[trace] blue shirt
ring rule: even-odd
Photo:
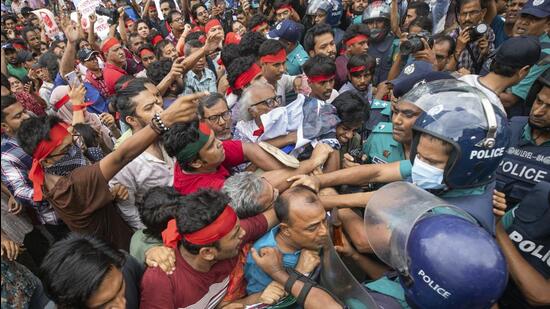
[[[550,64],[540,65],[536,64],[531,67],[527,76],[517,84],[512,87],[512,93],[518,97],[525,100],[530,89],[536,79],[548,68],[550,68]],[[542,45],[546,45],[550,44],[550,37],[546,32],[539,37],[539,41]],[[550,48],[546,48],[542,46],[541,54],[541,58],[550,53]]]
[[[495,16],[490,26],[493,30],[495,34],[495,41],[494,39],[495,48],[498,48],[503,42],[509,38],[504,29],[504,18],[498,15],[496,16]]]
[[[249,253],[247,257],[244,272],[247,283],[247,293],[250,294],[261,292],[272,282],[272,278],[258,267],[253,260],[251,253]],[[279,227],[276,226],[254,243],[253,247],[258,251],[262,248],[267,247],[278,247],[275,237],[279,231]],[[283,266],[293,268],[297,265],[301,250],[293,253],[288,253],[282,252]]]
[[[87,107],[87,111],[93,113],[99,114],[104,113],[109,113],[108,106],[108,102],[93,85],[87,82],[82,83],[86,89],[85,102],[92,102],[93,104]],[[58,86],[64,85],[68,85],[67,81],[58,73],[54,81],[54,85],[53,90]]]
[[[185,79],[185,89],[183,94],[190,94],[198,92],[207,91],[211,93],[217,92],[216,83],[217,80],[215,75],[211,69],[205,68],[199,81],[196,74],[191,70],[187,72]]]

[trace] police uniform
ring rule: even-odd
[[[364,123],[364,128],[369,135],[379,123],[384,122],[389,122],[391,119],[391,105],[389,101],[385,101],[377,99],[373,99],[370,105],[370,112],[369,119]]]
[[[510,146],[507,150],[501,162],[497,171],[497,190],[504,192],[510,205],[516,204],[523,199],[533,186],[542,181],[550,182],[550,140],[540,145],[536,145],[531,133],[532,129],[528,123],[528,117],[513,117],[510,122],[511,136]]]
[[[297,75],[302,73],[302,66],[309,58],[308,54],[304,49],[302,45],[298,43],[296,47],[287,55],[286,63],[287,73],[290,75]]]
[[[375,73],[373,77],[373,84],[376,85],[383,81],[387,80],[388,74],[391,68],[393,62],[393,58],[396,51],[396,47],[394,43],[395,36],[391,35],[387,35],[381,42],[373,42],[369,44],[368,54],[376,59],[376,66]]]
[[[549,203],[550,183],[546,182],[541,182],[534,186],[527,196],[521,201],[520,205],[506,213],[501,222],[509,237],[518,251],[527,262],[540,274],[547,280],[550,278],[550,223],[550,207]],[[499,302],[500,308],[531,308],[513,280],[509,280],[507,288],[503,296]]]

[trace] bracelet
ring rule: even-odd
[[[85,105],[72,105],[72,108],[73,112],[81,111],[86,109],[87,106]]]
[[[162,132],[159,127],[156,126],[152,120],[151,123],[149,125],[153,130],[153,131],[159,135],[162,135]]]
[[[155,114],[151,121],[152,127],[156,127],[156,128],[160,133],[158,134],[163,134],[167,132],[169,129],[170,128],[166,127],[161,118],[159,113],[155,113]]]

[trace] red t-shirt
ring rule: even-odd
[[[197,271],[190,266],[181,255],[180,250],[176,249],[176,269],[172,275],[168,275],[158,267],[152,268],[147,268],[142,278],[141,285],[141,299],[140,308],[144,309],[155,308],[161,309],[180,308],[215,308],[218,303],[220,303],[227,291],[231,272],[238,262],[239,256],[217,262],[209,271],[205,273]],[[267,221],[262,213],[261,214],[250,218],[240,220],[241,227],[246,231],[241,247],[245,246],[248,242],[253,242],[267,232]]]
[[[225,152],[225,159],[215,173],[201,174],[184,173],[178,165],[176,165],[174,173],[174,188],[183,195],[189,194],[195,192],[201,188],[211,188],[219,191],[222,188],[226,178],[231,174],[227,170],[244,162],[244,155],[241,141],[226,140],[221,142]]]
[[[121,77],[128,74],[125,70],[121,68],[110,63],[106,63],[103,72],[104,81],[109,95],[113,95],[115,92],[115,86],[117,82],[120,78]]]

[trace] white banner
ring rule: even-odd
[[[53,14],[50,10],[46,9],[40,9],[32,11],[43,23],[45,28],[46,35],[51,39],[55,39],[55,37],[62,33],[61,32],[54,18]]]
[[[81,24],[83,28],[87,31],[89,24],[89,15],[95,12],[96,7],[101,6],[101,0],[72,0],[75,6],[82,16]],[[94,28],[96,35],[102,40],[106,39],[108,35],[109,31],[108,17],[96,14],[97,18]]]

